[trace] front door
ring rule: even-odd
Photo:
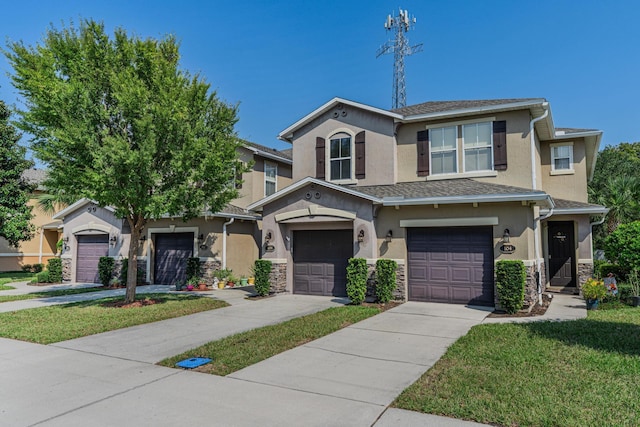
[[[549,264],[550,282],[550,286],[567,287],[576,287],[575,272],[575,259],[574,226],[573,222],[548,222],[548,229]]]

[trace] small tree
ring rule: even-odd
[[[9,122],[10,114],[4,102],[0,101],[0,236],[6,239],[10,245],[17,247],[19,242],[28,240],[32,237],[34,228],[30,221],[32,217],[31,208],[27,203],[34,186],[23,178],[23,172],[33,164],[25,159],[26,149],[18,145],[20,136]]]
[[[499,302],[501,306],[507,313],[512,314],[523,308],[524,301],[526,278],[526,270],[523,262],[519,260],[501,260],[496,263],[496,286]]]
[[[47,269],[49,280],[49,282],[54,283],[58,283],[62,282],[62,264],[60,258],[52,258],[48,260]]]
[[[348,262],[347,271],[347,282],[346,286],[347,294],[353,304],[358,305],[364,301],[366,294],[367,279],[368,273],[366,260],[362,258],[350,258]]]
[[[396,261],[387,259],[378,259],[376,263],[376,276],[377,280],[376,289],[376,296],[381,303],[387,303],[393,299],[393,292],[396,287],[396,275],[397,265]]]
[[[253,268],[255,279],[255,289],[258,294],[262,296],[268,295],[270,288],[270,282],[269,278],[271,271],[272,266],[272,262],[264,259],[260,259],[255,261]]]
[[[104,287],[109,286],[113,273],[115,262],[113,258],[107,256],[99,257],[98,268],[98,273],[100,281]]]
[[[194,280],[199,280],[200,278],[201,265],[199,257],[189,257],[187,261],[186,271],[187,281]]]
[[[115,209],[115,216],[126,219],[131,230],[128,258],[132,266],[128,271],[125,301],[132,302],[135,298],[138,254],[142,232],[149,220],[167,215],[182,217],[185,221],[197,216],[204,210],[219,211],[238,194],[231,181],[248,168],[238,160],[237,148],[241,145],[234,131],[237,109],[219,100],[199,74],[194,76],[179,67],[179,47],[173,35],[157,40],[130,36],[122,29],[117,29],[112,39],[105,33],[103,24],[84,19],[78,28],[49,29],[41,43],[34,47],[11,41],[5,53],[14,70],[13,83],[25,100],[28,109],[20,112],[19,127],[33,136],[31,146],[36,156],[48,165],[49,173],[45,185],[49,193],[63,200],[88,198]]]
[[[629,272],[633,270],[640,270],[640,221],[635,221],[630,223],[621,225],[605,239],[605,254],[608,259],[614,262],[622,268],[625,272]]]

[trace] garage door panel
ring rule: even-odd
[[[318,295],[346,296],[346,269],[348,260],[353,254],[353,230],[306,230],[294,231],[294,266],[293,289],[294,293]]]
[[[194,233],[167,233],[155,235],[154,270],[154,282],[158,284],[174,284],[186,281],[186,267],[187,259],[193,255],[193,249]]]
[[[458,303],[493,305],[493,246],[492,229],[488,227],[453,227],[449,228],[412,228],[408,230],[407,247],[408,245],[409,296],[410,300]]]
[[[99,283],[98,265],[100,257],[107,256],[109,250],[108,235],[104,234],[100,235],[81,235],[77,236],[76,278],[76,282],[87,283]]]

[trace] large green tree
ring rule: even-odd
[[[4,102],[0,101],[0,237],[4,238],[13,246],[17,247],[20,242],[30,239],[33,234],[33,226],[30,221],[32,217],[31,207],[27,205],[33,186],[23,178],[23,172],[33,165],[31,161],[25,159],[26,149],[18,144],[20,137],[16,130],[9,122],[10,113]]]
[[[604,205],[610,209],[604,225],[599,227],[595,231],[596,246],[601,247],[606,236],[614,231],[619,225],[624,224],[640,219],[640,142],[622,143],[616,146],[608,146],[599,152],[593,178],[589,185],[589,198],[590,202]]]
[[[20,112],[19,127],[33,136],[32,148],[36,156],[49,166],[49,174],[45,186],[63,199],[86,197],[102,205],[114,207],[116,215],[127,219],[131,230],[131,242],[128,253],[129,265],[136,266],[141,234],[148,220],[167,214],[188,220],[200,214],[205,208],[216,212],[237,195],[235,188],[229,184],[243,166],[238,161],[236,149],[240,144],[234,129],[238,109],[219,100],[204,79],[179,68],[179,45],[172,35],[159,39],[142,39],[118,28],[111,38],[105,32],[103,24],[84,19],[78,27],[50,28],[40,43],[30,47],[21,42],[10,42],[5,53],[13,68],[12,82],[26,101],[26,108]],[[136,268],[128,268],[126,300],[130,302],[135,298]]]

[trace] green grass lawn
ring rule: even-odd
[[[640,308],[624,308],[589,312],[588,319],[566,322],[537,322],[525,324],[490,324],[477,326],[451,346],[440,361],[397,398],[393,405],[400,408],[506,426],[630,426],[640,424]]]
[[[10,312],[0,313],[0,336],[43,344],[47,344],[127,327],[186,315],[227,306],[226,302],[198,296],[159,293],[137,295],[137,300],[156,299],[156,304],[127,308],[118,308],[103,306],[105,304],[121,301],[123,297],[115,297],[83,302]]]
[[[212,362],[197,369],[197,371],[223,376],[259,362],[273,356],[331,333],[379,313],[380,309],[376,307],[356,306],[344,306],[330,308],[323,311],[287,321],[279,324],[267,326],[234,335],[212,342],[159,362],[163,366],[174,367],[177,362],[184,359],[195,357],[206,357],[213,358]]]
[[[14,289],[14,287],[8,286],[3,286],[9,283],[21,281],[32,281],[35,277],[35,273],[25,272],[2,272],[0,275],[0,290]]]
[[[41,298],[45,298],[79,294],[86,293],[101,291],[106,290],[103,288],[78,288],[74,289],[67,289],[61,290],[43,291],[35,292],[27,294],[15,295],[0,295],[0,303]]]

